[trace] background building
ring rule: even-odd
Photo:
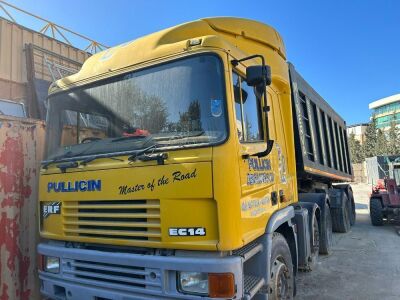
[[[355,139],[358,140],[362,145],[365,141],[365,133],[368,126],[368,123],[358,123],[360,124],[356,124],[348,126],[347,127],[347,135],[349,136],[352,134],[354,134]]]
[[[372,110],[372,118],[375,118],[377,128],[384,130],[389,129],[393,121],[400,128],[400,94],[396,94],[385,98],[383,98],[369,104],[369,108]]]

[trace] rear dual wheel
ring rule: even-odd
[[[339,190],[340,196],[342,198],[340,202],[342,206],[338,208],[334,208],[331,210],[332,220],[332,227],[334,232],[345,233],[346,233],[350,230],[351,224],[351,210],[352,212],[351,204],[344,190]]]
[[[320,231],[319,252],[321,254],[330,254],[333,242],[332,231],[332,219],[330,211],[330,208],[327,202],[325,202],[325,206],[323,211],[321,211],[320,226]]]
[[[339,189],[346,193],[346,195],[350,203],[348,205],[350,220],[350,226],[353,226],[355,223],[356,219],[356,215],[355,202],[353,192],[351,186],[347,184],[338,184],[340,185],[335,185],[335,189]]]
[[[353,226],[355,224],[356,218],[355,203],[353,193],[350,187],[348,190],[348,199],[350,203],[350,225]]]
[[[318,221],[316,216],[314,213],[313,220],[313,221],[311,225],[312,229],[311,236],[312,237],[311,242],[311,255],[307,271],[309,271],[313,270],[317,263],[318,258],[320,249],[320,231]]]

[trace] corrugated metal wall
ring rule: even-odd
[[[82,64],[88,58],[89,54],[85,52],[42,34],[34,31],[0,17],[0,98],[19,101],[26,98],[27,70],[26,56],[24,50],[26,44],[31,44]],[[35,67],[39,71],[34,75],[39,79],[49,80],[48,71],[42,62],[40,57],[35,57]],[[67,62],[66,66],[71,66]],[[37,65],[42,63],[42,67]]]
[[[376,184],[379,179],[384,179],[385,177],[389,178],[393,178],[393,174],[391,174],[389,166],[390,162],[394,162],[396,160],[400,158],[400,156],[396,155],[394,156],[377,156],[369,158],[366,158],[367,183],[372,184]]]
[[[37,257],[36,246],[39,239],[38,231],[37,206],[39,163],[42,158],[45,132],[45,126],[42,121],[27,119],[19,119],[10,117],[0,116],[0,300],[18,300],[39,299],[39,285],[37,275]]]

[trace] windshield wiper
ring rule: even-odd
[[[100,154],[89,156],[82,160],[81,159],[80,165],[85,165],[90,162],[96,159],[101,158],[109,158],[117,160],[123,161],[122,159],[118,159],[114,156],[128,155],[132,155],[127,159],[131,161],[131,157],[140,155],[152,149],[158,147],[154,144],[146,148],[139,150],[123,152]]]
[[[85,165],[90,162],[98,158],[109,158],[115,160],[124,162],[123,161],[125,160],[114,157],[110,156],[105,157],[101,157],[93,155],[94,156],[91,156],[80,161],[80,165]]]
[[[165,159],[169,158],[168,157],[168,153],[162,152],[158,153],[146,154],[131,156],[129,160],[132,161],[140,160],[141,161],[151,161],[156,160],[158,165],[164,165]]]
[[[137,160],[145,161],[149,161],[156,160],[159,165],[163,165],[166,158],[167,159],[168,158],[168,154],[163,152],[157,153],[146,154],[149,150],[154,149],[158,146],[155,144],[138,152],[128,157],[129,161],[133,162]]]
[[[44,162],[42,167],[43,169],[47,169],[49,165],[63,159],[64,158],[68,158],[72,153],[72,151],[71,150],[67,151],[67,152],[57,156],[53,158],[53,159],[46,162]]]
[[[69,162],[61,164],[59,164],[55,167],[57,167],[62,171],[60,172],[65,173],[68,168],[76,168],[80,165],[75,161],[73,162]]]
[[[148,138],[148,136],[142,135],[138,135],[134,136],[124,136],[116,138],[111,140],[111,142],[117,142],[125,140],[134,139],[144,138]]]

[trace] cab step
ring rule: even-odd
[[[236,256],[240,256],[246,261],[253,257],[255,255],[263,250],[263,245],[260,243],[256,242],[252,242],[241,248],[237,250],[233,251],[233,253],[232,254]]]
[[[244,275],[244,300],[248,300],[252,299],[257,292],[262,288],[265,283],[265,279],[264,278],[250,275]]]

